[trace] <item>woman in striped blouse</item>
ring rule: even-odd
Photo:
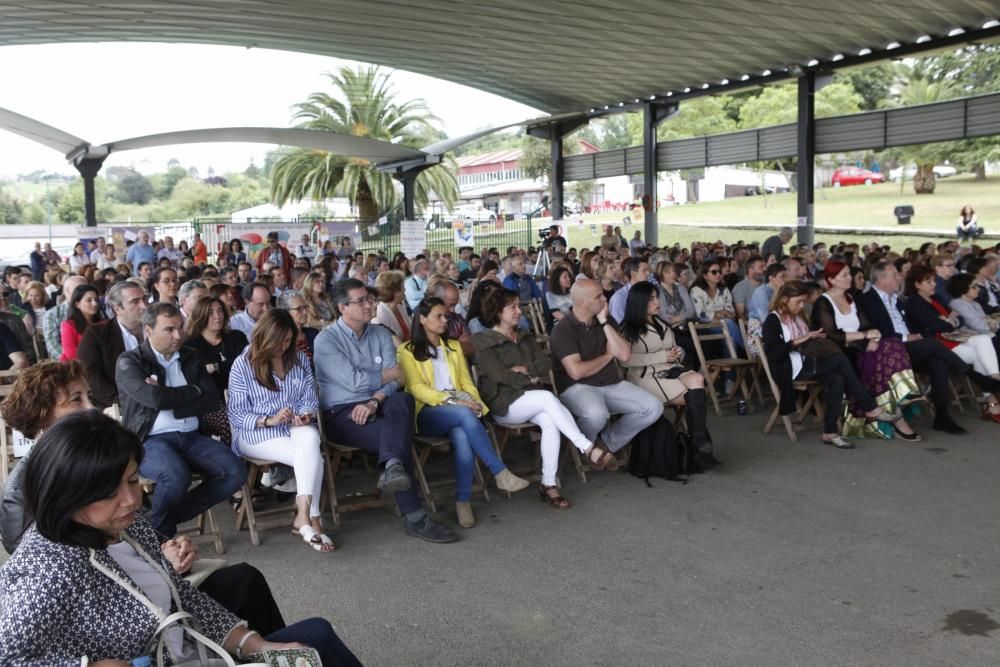
[[[297,326],[288,311],[273,309],[266,312],[255,325],[250,345],[235,361],[230,372],[228,414],[232,426],[234,451],[238,454],[290,465],[294,470],[297,492],[293,530],[316,551],[327,552],[335,550],[334,543],[322,530],[320,519],[320,498],[324,471],[318,430],[314,424],[319,406],[311,366],[305,354],[296,350]]]

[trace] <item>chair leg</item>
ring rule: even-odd
[[[250,535],[251,543],[255,546],[259,546],[260,542],[255,513],[252,501],[252,484],[257,481],[257,476],[259,471],[256,465],[250,464],[247,479],[244,485],[244,499],[240,507],[240,515],[237,519],[237,526],[239,527],[241,523],[241,516],[245,514],[246,519]]]
[[[414,471],[423,492],[428,511],[433,514],[437,512],[436,504],[424,472],[423,463],[427,457],[421,457],[416,448],[411,444],[411,453]]]
[[[789,416],[785,415],[781,417],[785,427],[787,433],[789,438],[793,442],[797,442],[797,435],[795,432],[793,425]]]
[[[586,471],[582,462],[579,450],[573,446],[567,447],[567,454],[573,463],[575,469],[578,477],[582,483],[587,483]]]
[[[719,417],[723,417],[718,397],[714,384],[719,375],[719,370],[715,369],[709,368],[706,378],[705,386],[711,398],[715,411]]]
[[[489,492],[487,486],[480,464],[477,459],[474,463],[474,474],[477,481],[480,486],[481,491],[484,501],[488,503],[490,502]],[[507,497],[510,497],[509,492]]]
[[[333,451],[332,457],[328,452],[325,456],[325,476],[328,499],[328,505],[334,527],[339,528],[341,524],[340,514],[338,510],[338,502],[335,477],[339,470],[341,455],[340,451]]]
[[[779,407],[775,406],[770,415],[770,416],[765,424],[763,431],[765,435],[769,433],[778,419],[780,415],[779,414]]]
[[[202,534],[212,535],[214,537],[213,544],[215,550],[218,555],[225,554],[225,549],[224,544],[214,516],[214,512],[211,508],[202,515],[200,522],[202,530]],[[207,523],[207,534],[204,528]]]

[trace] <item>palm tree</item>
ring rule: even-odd
[[[336,73],[327,73],[335,93],[313,92],[304,103],[296,104],[294,118],[300,128],[336,132],[396,143],[418,148],[423,138],[436,131],[435,124],[440,120],[431,113],[423,100],[416,99],[400,103],[395,101],[388,74],[376,66],[353,68],[343,67]],[[369,161],[313,149],[299,148],[289,150],[274,164],[271,180],[271,198],[279,206],[290,200],[312,199],[317,201],[333,196],[345,196],[356,206],[363,221],[370,222],[396,207],[397,193],[391,175],[379,171]],[[455,161],[449,155],[442,163],[422,171],[417,178],[414,191],[416,208],[424,209],[432,189],[450,210],[458,198]]]
[[[919,62],[911,67],[901,66],[900,72],[901,76],[899,93],[895,100],[896,106],[912,106],[942,101],[960,96],[961,90],[952,79],[931,79]],[[936,179],[933,169],[934,165],[952,153],[954,149],[954,142],[942,142],[935,144],[905,147],[901,152],[905,162],[915,162],[918,167],[913,179],[914,193],[919,194],[932,194],[936,187]]]

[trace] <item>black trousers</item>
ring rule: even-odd
[[[938,415],[946,415],[951,398],[950,379],[951,373],[966,374],[970,366],[935,338],[925,338],[920,340],[905,343],[906,349],[910,356],[914,370],[921,372],[926,372],[930,376],[932,398]]]
[[[399,391],[389,396],[380,407],[375,420],[370,423],[359,425],[349,418],[356,404],[339,405],[323,413],[325,434],[333,442],[377,454],[380,465],[393,458],[401,461],[413,480],[411,449],[414,425],[415,402],[411,394]],[[423,508],[414,482],[408,491],[395,493],[398,509],[404,514]]]
[[[229,611],[248,622],[248,627],[264,636],[285,628],[285,623],[267,582],[262,572],[244,562],[219,569],[206,578],[198,590],[214,599]]]
[[[816,380],[824,386],[824,433],[837,433],[843,398],[845,391],[849,397],[857,401],[867,412],[877,408],[876,402],[858,378],[848,358],[842,352],[822,357],[811,357],[803,356],[803,368],[794,380]]]

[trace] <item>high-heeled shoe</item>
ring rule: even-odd
[[[909,433],[905,433],[900,430],[896,423],[890,423],[891,426],[895,434],[903,440],[909,442],[918,442],[922,441],[922,436],[921,436],[915,432]]]
[[[561,496],[558,486],[547,486],[541,483],[538,488],[540,499],[543,502],[548,502],[551,507],[558,510],[568,509],[571,505],[567,499]]]

